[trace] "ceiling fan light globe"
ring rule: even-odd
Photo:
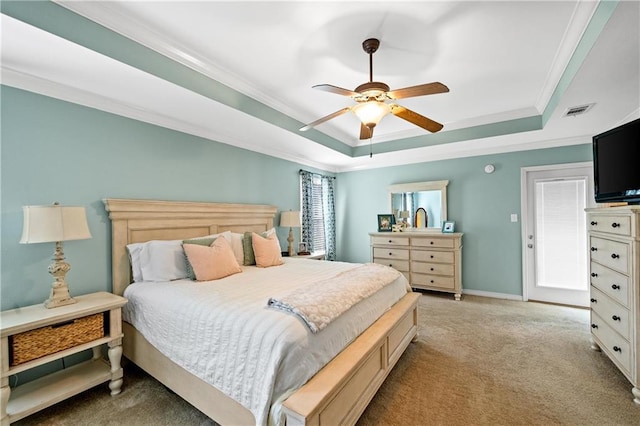
[[[352,108],[353,112],[363,124],[370,128],[375,127],[381,120],[384,116],[388,114],[391,110],[389,105],[383,102],[375,101],[370,101],[366,102],[360,103]]]

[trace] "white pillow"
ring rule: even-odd
[[[244,235],[239,233],[234,233],[227,231],[222,234],[225,238],[229,242],[235,257],[239,264],[242,265],[244,260],[244,254],[243,241]],[[228,236],[227,232],[229,232]]]
[[[158,240],[145,242],[139,255],[143,281],[168,281],[187,278],[186,260],[182,245],[182,240],[171,240],[163,241]]]
[[[147,243],[133,243],[126,246],[129,254],[130,263],[132,270],[133,282],[139,282],[143,281],[141,268],[140,253],[142,251],[142,247]]]

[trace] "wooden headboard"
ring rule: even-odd
[[[185,239],[228,231],[237,232],[253,231],[262,232],[273,227],[277,207],[268,205],[237,204],[121,199],[104,199],[104,203],[112,223],[112,293],[122,295],[126,287],[132,282],[129,258],[126,247],[129,244],[157,240],[166,240]]]

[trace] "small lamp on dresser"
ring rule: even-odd
[[[293,247],[293,241],[294,241],[292,229],[294,227],[298,228],[301,226],[300,213],[299,211],[282,211],[280,219],[280,227],[289,227],[288,244],[288,250],[289,256],[294,256],[295,254]]]
[[[60,206],[57,202],[52,205],[44,206],[23,206],[23,213],[24,219],[22,236],[19,243],[23,244],[55,242],[56,246],[53,257],[53,263],[48,267],[49,272],[54,278],[49,298],[44,303],[45,307],[52,308],[77,303],[70,295],[66,281],[66,273],[72,268],[65,260],[62,248],[62,241],[85,239],[92,238],[87,223],[85,208],[73,206]]]

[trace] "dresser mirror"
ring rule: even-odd
[[[391,207],[391,212],[394,214],[396,222],[396,228],[401,230],[422,231],[428,231],[433,232],[441,230],[443,222],[447,220],[447,190],[448,180],[442,181],[431,181],[391,185],[389,188]]]

